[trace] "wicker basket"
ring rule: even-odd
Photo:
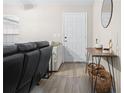
[[[94,75],[97,73],[97,71],[101,70],[105,70],[104,66],[103,65],[99,65],[95,63],[91,63],[89,64],[88,65],[88,73],[90,76],[92,72]]]
[[[100,70],[98,73],[96,85],[96,92],[99,93],[109,93],[111,89],[112,81],[112,76],[109,74],[110,73],[105,70]],[[93,80],[95,80],[94,78]]]
[[[99,93],[108,93],[110,90],[111,89],[112,77],[109,73],[109,71],[108,73],[102,65],[99,65],[94,63],[90,63],[88,66],[88,71],[90,79],[91,81],[92,79],[94,84],[97,77],[96,88],[96,92]]]

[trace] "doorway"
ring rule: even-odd
[[[65,12],[63,15],[63,38],[64,54],[64,62],[86,62],[86,55],[87,39],[87,13],[85,12]]]

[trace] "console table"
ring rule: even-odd
[[[91,56],[92,60],[92,63],[96,62],[97,64],[101,64],[101,58],[105,58],[108,64],[109,72],[113,77],[112,80],[112,86],[114,93],[116,93],[115,81],[114,74],[113,62],[113,58],[118,56],[112,53],[104,53],[103,54],[102,49],[91,48],[87,48],[87,60],[88,62],[86,66],[86,73],[87,71],[87,67]],[[94,86],[92,82],[92,90],[93,92],[91,93],[95,93],[95,91],[97,79],[96,80]],[[110,66],[111,63],[111,68]],[[94,59],[95,57],[95,61]]]

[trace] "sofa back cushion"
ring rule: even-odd
[[[3,55],[4,57],[7,56],[14,54],[18,52],[18,49],[16,45],[5,45],[7,46],[3,46]]]
[[[39,42],[34,42],[37,44],[37,48],[43,48],[49,46],[49,42],[47,41],[43,41]]]
[[[26,52],[34,50],[38,47],[37,46],[35,43],[21,43],[19,44],[15,44],[17,45],[20,52]]]

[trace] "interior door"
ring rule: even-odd
[[[86,55],[85,57],[86,53],[87,37],[86,33],[87,27],[86,29],[87,25],[87,18],[86,13],[78,12],[66,12],[65,14],[64,12],[64,17],[63,30],[64,34],[63,39],[64,37],[63,41],[64,49],[64,61],[67,62],[82,62],[86,61]]]

